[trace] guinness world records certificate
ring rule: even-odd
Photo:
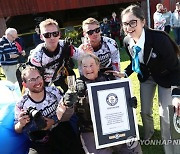
[[[87,84],[89,101],[91,113],[91,118],[93,123],[93,127],[95,139],[96,147],[98,149],[112,146],[129,142],[134,141],[139,140],[139,134],[138,127],[136,119],[135,109],[131,107],[128,100],[132,97],[131,92],[130,80],[128,79],[120,79],[122,80],[117,80],[101,82],[91,83]]]

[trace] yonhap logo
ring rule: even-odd
[[[111,93],[107,95],[106,100],[107,104],[111,106],[115,106],[117,104],[118,100],[118,98],[116,94],[112,93]]]

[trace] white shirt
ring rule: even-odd
[[[162,13],[156,11],[153,15],[154,23],[154,29],[160,30],[164,30],[165,25],[166,21],[167,20],[163,17]]]
[[[136,44],[132,38],[131,38],[130,43],[130,47],[131,51],[133,51],[132,47],[133,49],[133,45],[134,47],[135,45],[140,47],[141,49],[141,50],[138,55],[140,63],[144,63],[144,58],[143,60],[144,54],[144,49],[145,37],[145,33],[144,29],[143,29],[140,37],[138,41],[137,42]]]

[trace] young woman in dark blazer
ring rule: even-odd
[[[177,54],[179,53],[179,48],[172,39],[162,31],[153,30],[145,26],[145,19],[144,14],[142,10],[139,6],[135,5],[131,5],[122,11],[121,16],[123,29],[126,35],[124,39],[124,45],[127,52],[130,57],[131,62],[127,67],[123,73],[115,72],[113,74],[122,77],[126,77],[130,76],[134,72],[136,72],[140,83],[140,90],[141,110],[141,114],[144,132],[144,139],[150,139],[154,132],[154,126],[152,114],[153,100],[156,88],[158,88],[159,110],[161,131],[162,139],[166,140],[170,140],[170,130],[168,114],[168,105],[172,104],[171,87],[175,85],[180,85],[180,66]],[[178,146],[174,146],[173,144],[169,144],[164,146],[166,154],[176,153]],[[137,50],[133,49],[136,48]]]

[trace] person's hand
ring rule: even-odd
[[[76,92],[67,91],[64,96],[63,99],[64,105],[70,107],[71,107],[76,103],[78,99],[77,94]]]
[[[180,116],[180,97],[174,97],[172,101],[172,103],[175,107],[176,114],[179,116]]]
[[[131,107],[136,108],[137,108],[137,99],[134,95],[134,97],[132,97],[129,99],[129,103]]]
[[[73,43],[73,39],[70,37],[66,37],[64,41],[65,41],[65,45],[69,45],[68,46],[72,44]]]
[[[19,57],[19,54],[10,54],[10,58],[14,59],[15,58]]]
[[[22,50],[21,55],[23,56],[27,55],[26,54],[25,50]]]
[[[58,103],[60,104],[58,105],[56,113],[59,120],[61,120],[61,119],[63,115],[66,110],[67,107],[61,102],[62,103]]]
[[[125,77],[125,73],[124,72],[120,72],[112,70],[108,70],[104,72],[107,73],[112,73],[115,77],[119,77],[120,78]]]
[[[76,89],[78,97],[84,97],[86,93],[87,88],[85,82],[83,80],[77,79],[76,82]]]
[[[81,44],[79,47],[79,49],[85,52],[85,53],[88,52],[93,53],[94,50],[90,43],[85,43],[87,44]]]
[[[52,128],[52,124],[53,126],[55,122],[53,121],[55,120],[45,117],[44,118],[46,122],[46,127],[42,129],[44,130],[48,130]]]
[[[24,127],[25,127],[27,123],[31,122],[30,121],[30,117],[28,116],[26,111],[22,110],[21,109],[18,119],[18,123],[15,124],[15,128],[14,126],[16,132],[18,133],[22,133],[23,126]]]
[[[19,115],[18,122],[19,120],[19,126],[22,128],[28,123],[30,122],[30,118],[28,114],[27,116],[27,112],[23,110],[22,109]]]
[[[58,119],[62,122],[67,121],[69,121],[71,117],[74,113],[74,108],[66,106],[62,103],[61,102],[58,106],[57,111],[57,115]]]

